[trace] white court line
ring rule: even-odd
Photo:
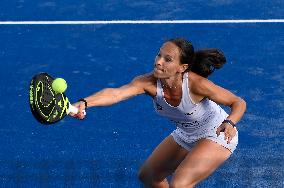
[[[0,25],[73,25],[82,25],[80,24],[87,25],[87,24],[94,25],[117,24],[226,24],[253,23],[284,23],[284,19],[245,19],[241,20],[117,20],[87,21],[0,21]]]

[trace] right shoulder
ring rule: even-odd
[[[153,73],[145,73],[147,74],[136,76],[132,81],[132,82],[142,84],[147,84],[156,83],[157,81],[157,77],[156,79],[153,75]]]
[[[155,93],[156,88],[157,78],[155,78],[152,72],[151,73],[143,74],[145,75],[140,75],[136,77],[132,80],[130,84],[132,84],[144,90],[145,93],[149,93],[151,95]]]

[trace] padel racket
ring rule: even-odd
[[[77,114],[79,109],[71,105],[68,99],[64,93],[58,93],[54,92],[51,86],[54,79],[53,77],[46,73],[39,73],[33,77],[30,83],[29,94],[29,98],[30,108],[32,113],[36,120],[43,124],[52,124],[58,122],[71,112]],[[83,113],[85,114],[85,110]]]

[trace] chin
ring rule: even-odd
[[[158,72],[154,71],[153,74],[154,77],[157,78],[163,78],[163,74],[162,74]]]
[[[155,78],[160,78],[158,79],[165,78],[169,78],[169,76],[167,76],[167,75],[154,72],[153,75]]]
[[[154,71],[153,74],[153,75],[155,78],[159,78],[159,74]]]

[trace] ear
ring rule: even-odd
[[[180,70],[178,70],[182,73],[184,73],[188,68],[188,64],[184,64],[180,65]]]

